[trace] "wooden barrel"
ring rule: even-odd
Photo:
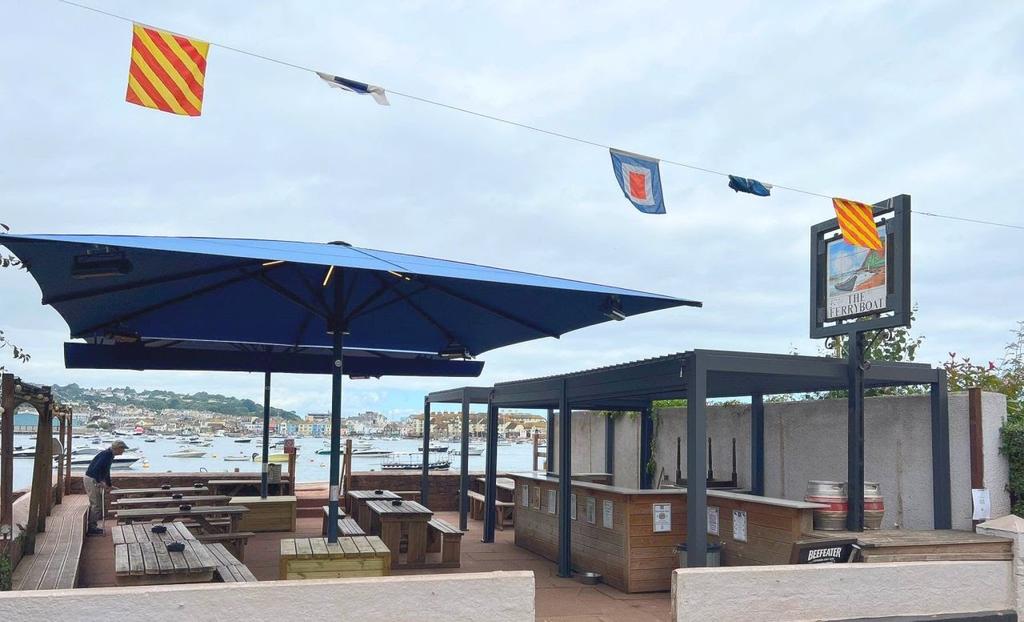
[[[866,529],[881,529],[881,526],[884,514],[884,500],[881,494],[879,482],[865,482],[864,487],[864,524]]]
[[[812,480],[808,482],[805,501],[826,505],[827,507],[814,510],[813,515],[814,528],[820,530],[846,530],[846,521],[848,513],[848,500],[846,490],[846,484],[842,482]]]

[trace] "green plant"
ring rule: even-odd
[[[12,587],[12,578],[13,570],[9,554],[5,553],[0,556],[0,591],[11,591]]]

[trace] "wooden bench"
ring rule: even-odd
[[[441,565],[445,567],[460,567],[461,540],[463,532],[442,519],[434,518],[428,522],[427,539],[427,553],[441,553]]]
[[[46,531],[36,535],[35,554],[23,556],[15,569],[11,578],[13,590],[33,590],[70,589],[76,587],[89,507],[87,495],[66,495],[60,504],[55,505],[47,520]]]
[[[421,490],[410,490],[408,491],[391,491],[393,492],[401,497],[402,499],[415,501],[420,503],[421,497]]]
[[[245,548],[249,538],[255,535],[255,532],[241,531],[240,532],[203,534],[199,534],[196,538],[201,542],[209,544],[213,543],[226,544],[230,547],[232,554],[239,560],[244,560]]]
[[[329,511],[329,506],[325,505],[322,508],[322,526],[321,535],[327,537],[327,531]],[[346,512],[339,505],[338,512],[338,520],[345,519],[347,516]]]
[[[350,518],[338,519],[338,532],[339,536],[344,536],[348,537],[355,536],[362,536],[366,535],[364,531],[354,518]]]
[[[514,524],[514,510],[515,506],[514,502],[508,501],[495,500],[496,516],[496,527],[503,531],[506,525],[506,521],[510,524]],[[474,491],[467,491],[467,496],[470,503],[470,517],[476,520],[483,520],[485,504],[486,500],[484,495]]]
[[[215,574],[223,583],[234,582],[257,582],[258,580],[249,569],[229,552],[223,544],[216,543],[207,545],[207,549],[211,552],[217,562],[215,569]]]

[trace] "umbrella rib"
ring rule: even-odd
[[[379,288],[369,295],[346,316],[344,320],[346,324],[350,323],[353,318],[358,317],[359,313],[375,300],[385,293],[390,289],[387,283],[382,283]]]
[[[317,308],[301,298],[285,287],[274,281],[265,275],[259,275],[258,281],[270,289],[284,298],[308,311],[325,319],[329,319],[329,313],[323,310]]]
[[[509,321],[519,324],[534,331],[550,337],[559,338],[561,334],[544,328],[532,322],[502,310],[463,294],[456,292],[449,288],[424,277],[418,276],[417,280],[450,296],[471,304]]]
[[[412,301],[411,297],[406,297],[405,302],[415,311],[423,317],[426,321],[432,325],[450,342],[454,342],[459,341],[455,335],[426,312],[419,305]],[[382,284],[391,289],[396,289],[394,284],[389,283],[378,274],[373,274]]]
[[[93,333],[98,330],[118,324],[127,320],[136,318],[146,314],[222,288],[252,277],[253,273],[244,271],[240,275],[191,291],[119,316],[76,332],[73,336],[77,338]]]
[[[369,313],[374,312],[405,300],[427,289],[427,286],[421,286],[420,288],[414,291],[404,294],[399,293],[398,297],[381,303],[375,306],[369,308],[363,311],[358,315],[350,315],[346,320],[350,322],[360,315],[364,315]],[[396,289],[392,286],[385,284],[385,288],[389,290],[393,290]]]
[[[63,294],[43,298],[42,304],[51,305],[86,298],[160,284],[227,271],[238,268],[244,268],[259,265],[259,261],[246,261],[240,262],[236,261],[229,264],[224,264],[209,268],[199,269],[130,282],[83,291]]]

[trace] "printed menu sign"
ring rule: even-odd
[[[549,490],[547,494],[547,509],[548,513],[552,514],[556,514],[557,496],[557,492],[554,490]]]
[[[611,500],[604,500],[602,505],[603,507],[603,527],[609,529],[613,529],[613,509],[614,505]]]
[[[733,539],[742,542],[747,542],[747,514],[745,511],[733,510]]]
[[[719,535],[720,527],[720,519],[719,508],[715,506],[707,506],[707,533],[713,535]]]
[[[577,498],[575,493],[570,494],[570,515],[572,520],[577,520]]]
[[[653,518],[653,530],[655,533],[671,531],[671,504],[667,503],[661,504],[652,504]]]

